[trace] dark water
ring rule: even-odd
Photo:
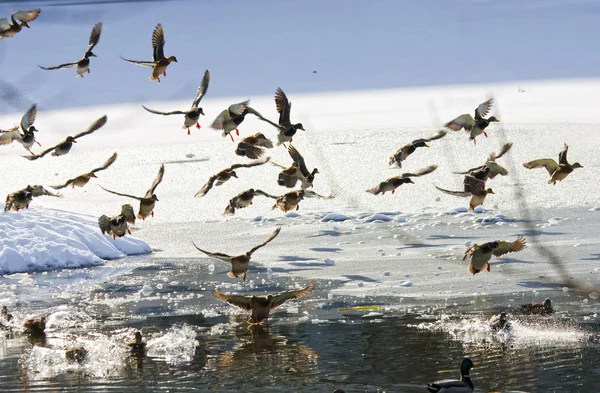
[[[141,258],[130,262],[131,267],[123,268],[123,261],[99,268],[5,277],[0,280],[1,291],[12,290],[17,300],[13,307],[17,320],[32,312],[49,316],[49,329],[44,349],[24,336],[17,329],[5,330],[0,342],[0,392],[65,391],[248,391],[327,392],[339,387],[349,392],[424,392],[423,385],[434,380],[457,377],[460,360],[467,355],[476,363],[472,375],[477,391],[522,391],[533,392],[594,391],[600,388],[600,327],[593,306],[583,302],[575,293],[551,292],[559,315],[537,319],[515,316],[511,335],[490,332],[483,321],[509,304],[518,304],[521,296],[516,294],[499,297],[476,297],[445,302],[420,302],[404,299],[347,299],[327,296],[333,283],[322,282],[308,299],[277,310],[268,330],[248,330],[245,317],[228,305],[216,302],[209,293],[222,276],[219,268],[213,273],[184,261]],[[66,366],[59,349],[77,339],[92,350],[86,364]],[[129,357],[122,343],[139,328],[155,348],[144,357]],[[231,288],[226,290],[252,291],[276,290],[293,285],[292,281],[278,278],[279,286],[270,281],[266,271],[252,270],[257,288]],[[356,304],[385,304],[381,314],[364,319],[365,312],[338,310]],[[149,296],[139,296],[140,286],[145,283],[161,289]]]

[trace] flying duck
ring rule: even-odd
[[[238,144],[235,153],[240,156],[244,156],[250,159],[257,159],[261,157],[264,153],[264,148],[273,148],[273,143],[261,133],[259,133],[243,138]]]
[[[121,213],[111,218],[103,214],[98,220],[98,223],[101,230],[102,234],[107,233],[115,239],[131,233],[127,223],[135,224],[135,214],[133,208],[130,204],[124,204],[121,209]]]
[[[33,155],[34,153],[29,149],[36,143],[41,146],[35,139],[35,135],[34,132],[39,132],[33,124],[35,122],[37,111],[35,103],[23,116],[18,127],[16,126],[6,131],[0,130],[0,145],[4,145],[9,144],[16,140],[18,142]]]
[[[564,146],[564,150],[559,153],[559,161],[558,163],[552,159],[548,158],[531,161],[523,164],[524,167],[529,169],[540,168],[545,168],[552,178],[547,183],[555,185],[557,181],[561,181],[567,177],[575,169],[584,167],[578,161],[570,165],[567,160],[568,145],[565,142]]]
[[[315,168],[311,171],[309,171],[302,156],[294,146],[290,145],[288,149],[289,154],[293,160],[293,163],[288,169],[278,164],[272,163],[275,165],[285,169],[279,173],[277,182],[281,186],[289,188],[294,188],[299,179],[301,182],[301,189],[313,187],[313,183],[315,176],[319,172],[317,168]]]
[[[229,200],[228,205],[224,210],[223,215],[234,215],[236,209],[246,208],[248,206],[253,204],[253,198],[258,195],[263,196],[270,198],[277,199],[277,197],[269,194],[259,189],[252,189],[252,188],[242,192],[233,198]]]
[[[408,144],[405,145],[399,149],[390,157],[389,162],[389,166],[396,166],[401,168],[403,161],[410,155],[415,152],[417,148],[422,147],[430,147],[426,142],[443,138],[448,132],[441,130],[435,134],[427,138],[423,138],[417,139]]]
[[[253,161],[246,164],[234,164],[229,167],[222,170],[216,174],[210,177],[207,182],[195,195],[195,197],[202,197],[207,194],[214,185],[219,186],[223,184],[229,180],[233,177],[237,178],[238,177],[235,169],[242,168],[248,168],[265,164],[270,160],[270,157],[266,157],[266,158]]]
[[[509,173],[505,168],[495,162],[510,150],[513,144],[510,142],[503,145],[498,153],[491,153],[487,161],[482,165],[478,167],[472,168],[466,171],[462,172],[453,172],[456,174],[468,174],[472,172],[477,172],[483,170],[485,166],[489,169],[487,176],[485,180],[488,178],[493,179],[498,175],[505,176]]]
[[[489,262],[492,256],[500,257],[508,253],[521,251],[525,248],[526,240],[523,236],[519,236],[516,240],[512,242],[498,240],[481,244],[482,245],[476,244],[469,246],[466,250],[462,260],[464,261],[470,258],[471,260],[469,268],[469,271],[474,275],[480,272],[485,268],[490,272],[490,266]]]
[[[281,88],[278,88],[275,95],[275,102],[277,111],[279,114],[279,120],[277,124],[259,115],[260,119],[274,126],[278,131],[277,138],[278,140],[276,145],[280,145],[286,142],[292,142],[294,136],[298,130],[306,131],[301,123],[292,124],[290,118],[290,114],[292,103],[287,98],[287,97]]]
[[[282,195],[277,197],[276,201],[272,208],[273,209],[279,208],[282,212],[288,212],[294,209],[297,210],[300,208],[299,203],[305,198],[333,199],[335,198],[337,194],[333,193],[328,196],[324,196],[317,193],[311,190],[295,190]]]
[[[4,38],[13,37],[22,30],[23,27],[31,28],[27,23],[36,19],[40,12],[40,9],[33,9],[35,10],[19,11],[16,12],[11,15],[11,23],[8,22],[7,18],[0,18],[0,40]]]
[[[475,110],[475,115],[474,119],[470,114],[462,114],[444,125],[446,127],[455,131],[459,131],[464,128],[466,132],[470,134],[469,139],[473,141],[476,145],[476,137],[483,133],[486,137],[488,136],[485,130],[491,122],[500,122],[494,115],[487,119],[485,117],[489,112],[493,104],[493,100],[491,98],[478,106]]]
[[[68,180],[64,183],[59,185],[51,185],[52,188],[57,189],[61,189],[66,187],[71,184],[73,189],[76,186],[81,187],[85,186],[91,178],[97,178],[96,173],[106,169],[110,166],[115,162],[117,157],[116,151],[105,163],[89,172]]]
[[[427,167],[413,173],[403,173],[402,175],[389,178],[382,182],[381,182],[376,186],[366,191],[375,195],[381,194],[385,194],[385,192],[389,191],[393,194],[395,193],[395,189],[402,185],[402,184],[409,183],[415,184],[411,178],[425,175],[430,173],[436,170],[438,166],[436,165],[432,165]]]

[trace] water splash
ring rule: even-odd
[[[166,334],[160,337],[149,340],[147,344],[148,356],[165,360],[167,363],[174,364],[191,361],[195,355],[195,350],[199,343],[196,339],[196,333],[187,325],[180,326],[174,326],[168,330]]]

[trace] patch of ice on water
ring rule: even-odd
[[[144,295],[144,296],[148,296],[153,293],[153,288],[149,285],[145,284],[140,291],[140,293]]]
[[[388,222],[392,220],[392,218],[387,215],[381,214],[375,214],[365,218],[363,221],[366,222]]]
[[[130,236],[114,239],[106,235],[102,235],[96,221],[90,217],[48,209],[35,208],[16,212],[10,212],[0,215],[0,275],[25,272],[46,271],[67,268],[75,268],[102,265],[105,259],[115,259],[130,255],[150,253],[152,248],[146,243]]]
[[[295,218],[300,217],[300,214],[294,211],[292,211],[287,213],[286,212],[285,217],[291,218]]]
[[[323,222],[335,221],[336,222],[341,222],[345,221],[349,219],[349,217],[343,214],[339,213],[330,213],[326,215],[320,220]]]
[[[401,283],[400,286],[405,287],[411,287],[413,285],[412,281],[405,281]]]
[[[329,258],[326,258],[325,257],[324,262],[327,266],[331,266],[335,265],[335,261],[334,260]]]

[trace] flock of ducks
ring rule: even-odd
[[[277,122],[273,122],[251,107],[249,100],[233,104],[218,114],[210,127],[235,141],[233,134],[239,136],[239,126],[249,114],[273,126],[278,134],[275,144],[262,133],[247,136],[236,145],[235,154],[254,161],[234,164],[211,176],[194,197],[203,197],[215,186],[219,186],[238,176],[236,170],[261,166],[270,161],[270,157],[263,157],[266,150],[282,145],[286,148],[292,161],[290,166],[271,163],[281,168],[277,181],[280,186],[292,189],[299,184],[300,188],[280,195],[271,195],[259,189],[248,189],[231,198],[222,214],[229,215],[252,204],[255,195],[274,199],[273,209],[278,208],[284,212],[299,208],[300,202],[306,198],[335,199],[335,194],[324,196],[311,190],[316,176],[319,172],[317,168],[310,169],[302,155],[291,143],[299,130],[304,131],[303,124],[291,122],[291,103],[282,89],[277,88],[274,99],[279,118]],[[7,130],[0,130],[0,146],[19,142],[30,154],[22,156],[31,161],[37,160],[49,154],[56,157],[68,154],[77,139],[95,132],[107,123],[106,115],[95,121],[86,129],[37,154],[30,151],[35,144],[41,146],[36,139],[37,129],[34,125],[38,108],[34,104],[23,116],[19,125]],[[131,234],[128,224],[154,215],[155,204],[159,201],[155,191],[165,176],[162,164],[150,187],[143,196],[130,195],[100,187],[108,193],[140,201],[137,216],[131,204],[122,204],[120,213],[113,216],[102,215],[98,220],[100,230],[115,238]],[[482,205],[487,195],[495,192],[485,184],[498,175],[506,176],[509,172],[496,162],[512,148],[512,143],[506,143],[498,153],[492,153],[487,161],[478,167],[455,173],[464,175],[463,191],[452,191],[437,187],[441,192],[461,197],[470,197],[469,210]],[[307,296],[315,286],[311,283],[307,287],[261,296],[247,296],[223,293],[215,288],[212,293],[215,298],[251,312],[249,325],[268,323],[269,312],[289,300]],[[514,241],[497,240],[481,244],[469,245],[462,260],[470,260],[469,271],[473,274],[489,269],[491,256],[499,257],[508,253],[522,251],[526,244],[525,238],[520,236]],[[456,131],[465,130],[474,143],[481,134],[488,137],[486,130],[490,124],[499,121],[495,116],[488,117],[494,101],[490,98],[475,109],[474,114],[462,114],[445,124],[446,129]],[[164,53],[165,39],[162,25],[158,24],[152,34],[152,61],[141,61],[122,58],[129,63],[153,68],[149,80],[160,82],[170,64],[178,61],[175,56],[166,57]],[[186,110],[161,111],[142,106],[147,111],[158,116],[183,115],[183,127],[190,135],[192,126],[200,129],[200,116],[205,114],[200,104],[208,89],[210,81],[210,72],[206,70],[190,108]],[[193,244],[196,249],[208,256],[231,264],[230,278],[246,277],[252,255],[277,237],[282,229],[278,227],[264,242],[239,255],[207,251]],[[583,167],[578,163],[570,164],[567,159],[568,146],[565,144],[557,162],[549,158],[535,160],[522,164],[526,169],[545,168],[551,177],[548,183],[553,184],[564,179],[575,169]],[[393,194],[403,184],[414,183],[413,179],[436,171],[437,165],[430,166],[386,179],[366,191],[374,195]],[[62,197],[40,185],[29,186],[8,194],[4,211],[26,209],[35,197],[43,196]],[[461,380],[441,381],[426,386],[428,391],[452,393],[472,392],[474,388],[469,373],[474,364],[469,358],[461,362]],[[77,77],[90,73],[90,57],[96,57],[92,50],[98,45],[102,31],[102,22],[93,26],[85,53],[79,61],[40,68],[52,70],[76,67]],[[18,11],[11,15],[10,23],[6,18],[0,19],[0,39],[13,37],[17,34],[40,14],[40,9],[25,11]],[[403,164],[417,148],[429,147],[428,143],[447,136],[447,130],[441,130],[433,135],[415,140],[399,148],[389,159],[389,166],[401,168]],[[57,190],[70,186],[84,187],[97,173],[110,167],[117,159],[116,151],[101,165],[88,172],[50,187]],[[29,335],[42,335],[45,328],[45,318],[26,319],[22,327]],[[546,315],[553,313],[550,300],[523,306],[521,312]],[[509,329],[508,314],[502,313],[491,318],[488,325],[494,330]],[[65,356],[73,361],[84,361],[86,353],[82,347],[66,348]],[[128,344],[134,353],[144,353],[145,347],[141,333],[137,332],[133,341]],[[9,321],[12,317],[3,306],[0,316],[0,321]]]

